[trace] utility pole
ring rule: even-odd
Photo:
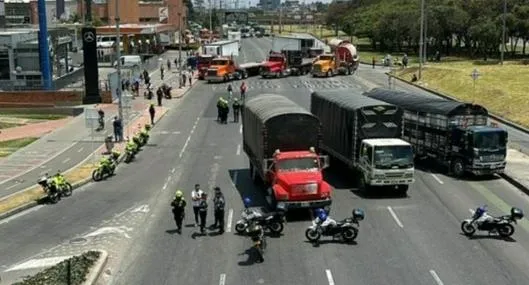
[[[209,0],[209,25],[210,37],[210,41],[211,39],[212,23],[212,12],[213,8],[211,0]]]
[[[118,114],[119,118],[122,122],[124,125],[123,118],[123,105],[122,94],[123,90],[121,88],[122,84],[121,83],[122,79],[121,78],[121,52],[120,48],[121,44],[120,35],[120,29],[119,6],[119,0],[115,0],[115,14],[116,36],[116,45],[117,75],[118,86],[117,90],[119,109]]]
[[[425,0],[421,0],[421,4],[420,31],[419,51],[419,66],[418,79],[421,79],[422,77],[422,63],[423,51],[424,31],[424,12]]]
[[[427,55],[428,37],[428,14],[425,7],[424,18],[424,41],[423,50],[422,61],[425,65],[427,61]]]
[[[282,30],[283,26],[282,23],[282,18],[283,8],[281,4],[281,0],[279,3],[280,14],[279,15],[279,34],[281,34],[283,29]]]
[[[500,60],[502,66],[504,62],[504,56],[505,48],[506,42],[505,44],[506,30],[506,22],[507,4],[507,0],[504,0],[502,20],[503,24],[502,31],[502,40],[501,55],[501,59]]]
[[[182,73],[182,16],[180,12],[178,13],[179,21],[179,51],[178,64],[178,68],[179,72],[178,73],[180,85],[179,88],[182,88],[182,84],[183,86],[181,71]]]

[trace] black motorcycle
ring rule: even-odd
[[[49,177],[46,173],[45,176],[39,179],[37,182],[43,189],[47,195],[51,203],[54,204],[60,201],[61,198],[71,196],[73,188],[71,184],[67,182],[64,183],[64,185],[57,186],[53,180],[53,177]]]
[[[313,225],[312,225],[306,230],[305,235],[308,240],[312,242],[319,242],[322,236],[330,236],[334,238],[339,238],[346,242],[353,242],[356,238],[358,234],[359,221],[363,220],[365,216],[364,211],[360,209],[354,209],[352,213],[352,217],[345,219],[341,221],[337,221],[336,225],[330,225],[323,227],[321,221],[313,221]]]
[[[284,229],[285,217],[286,211],[278,211],[266,213],[262,214],[254,210],[246,209],[243,212],[240,220],[236,222],[235,229],[239,234],[243,234],[247,229],[254,222],[263,227],[264,230],[268,230],[274,234],[280,234]]]
[[[498,217],[492,217],[492,220],[482,222],[477,220],[481,217],[477,216],[477,211],[475,211],[471,219],[464,220],[461,224],[461,229],[463,233],[467,236],[471,236],[478,230],[482,231],[486,231],[490,234],[492,233],[496,233],[500,236],[505,238],[513,235],[515,231],[513,224],[517,224],[517,220],[521,220],[524,216],[523,212],[520,208],[512,207],[511,210],[511,214]]]

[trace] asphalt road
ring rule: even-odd
[[[331,166],[325,177],[334,187],[332,216],[339,219],[349,216],[353,207],[365,208],[366,220],[361,223],[357,245],[348,245],[328,241],[315,248],[305,241],[304,230],[310,223],[308,213],[299,213],[287,224],[282,238],[270,238],[264,264],[256,264],[244,253],[250,246],[250,240],[233,234],[233,227],[242,209],[241,196],[251,196],[257,205],[264,203],[261,190],[251,183],[248,173],[248,161],[241,146],[240,124],[217,125],[215,99],[226,92],[223,84],[199,84],[186,95],[180,105],[172,109],[154,129],[151,143],[132,165],[120,168],[117,175],[106,181],[84,187],[71,197],[54,206],[46,206],[0,222],[0,265],[4,272],[0,275],[5,281],[30,271],[27,260],[42,264],[44,257],[66,256],[89,248],[103,248],[110,252],[111,258],[107,268],[110,274],[102,277],[101,284],[389,284],[529,284],[529,250],[529,222],[520,222],[512,241],[508,241],[482,236],[470,240],[460,234],[459,222],[470,215],[469,209],[487,203],[492,214],[502,214],[513,205],[529,210],[529,198],[503,180],[479,181],[455,180],[433,170],[416,170],[417,182],[410,188],[408,198],[398,198],[382,195],[367,196],[358,191],[351,175]],[[212,232],[205,236],[195,235],[196,228],[186,227],[182,235],[176,234],[169,206],[170,199],[177,188],[183,189],[187,196],[196,182],[208,190],[217,185],[223,189],[227,199],[226,233],[220,236]],[[310,89],[327,88],[340,88],[349,93],[364,86],[352,76],[332,78],[332,84],[323,79],[301,78],[292,77],[268,82],[257,78],[248,79],[249,97],[262,93],[280,93],[308,108]],[[243,51],[248,60],[260,60],[270,44],[268,39],[244,40]],[[186,224],[193,221],[191,208],[187,211]],[[208,225],[214,221],[210,212]]]

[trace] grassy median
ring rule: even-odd
[[[19,149],[24,147],[34,142],[34,141],[38,139],[39,138],[34,138],[30,137],[28,138],[24,138],[12,140],[2,141],[0,141],[0,157],[5,157],[13,153]]]

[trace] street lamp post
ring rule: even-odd
[[[421,79],[422,77],[422,59],[423,55],[424,27],[424,12],[425,0],[421,0],[421,4],[420,31],[419,51],[419,62],[418,79]]]
[[[502,66],[504,62],[505,43],[506,31],[506,22],[507,4],[507,0],[504,0],[503,7],[503,12],[502,19],[503,23],[502,32],[502,42],[501,53],[501,57],[500,62]]]
[[[122,87],[121,80],[121,59],[120,61],[121,56],[121,52],[120,48],[121,44],[120,37],[120,29],[119,6],[119,0],[115,0],[115,14],[116,36],[116,53],[117,67],[116,65],[117,72],[117,76],[118,86],[117,90],[119,109],[118,114],[119,118],[122,122],[124,125],[123,118],[123,109],[122,94],[123,90],[121,90],[121,85]]]
[[[182,70],[182,29],[182,19],[181,15],[182,15],[179,11],[178,15],[179,23],[179,48],[178,67],[179,72],[178,70],[179,81],[180,83],[179,88],[182,88],[183,83],[182,82],[182,78],[181,74]]]

